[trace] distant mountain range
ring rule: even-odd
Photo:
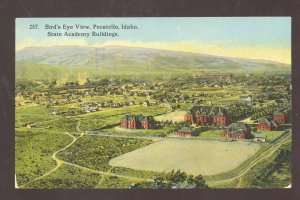
[[[46,70],[48,66],[54,66],[57,68],[75,68],[79,71],[89,69],[97,69],[97,72],[114,73],[118,72],[135,73],[171,72],[176,73],[192,71],[211,70],[229,72],[251,72],[287,72],[291,70],[291,66],[287,64],[264,60],[236,58],[211,55],[197,53],[193,53],[177,51],[162,50],[146,48],[138,48],[118,46],[110,46],[98,48],[91,47],[69,46],[54,46],[52,47],[29,47],[16,51],[16,67],[17,77],[20,77],[25,69],[31,71],[32,66],[40,65],[40,70]]]

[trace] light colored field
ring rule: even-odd
[[[172,120],[174,122],[180,122],[184,120],[184,116],[186,112],[187,111],[173,111],[175,112],[171,112],[166,114],[160,115],[155,117],[155,120],[161,121]]]
[[[251,134],[257,134],[257,133],[261,134],[265,134],[267,136],[267,140],[271,141],[276,138],[284,132],[282,131],[267,131],[263,130],[265,131],[258,131]]]
[[[248,118],[238,121],[241,122],[249,124],[258,124],[254,122],[256,121],[255,120],[251,120],[251,117],[248,117]]]
[[[216,139],[220,139],[221,137],[221,133],[224,131],[220,129],[215,130],[213,129],[214,130],[209,130],[204,132],[200,132],[199,136],[197,137],[201,138]]]
[[[255,153],[260,147],[258,144],[242,142],[227,142],[215,141],[195,140],[183,139],[185,140],[173,139],[167,139],[122,155],[111,160],[110,160],[109,164],[113,166],[125,167],[138,170],[155,171],[159,172],[175,170],[179,169],[189,174],[198,175],[198,174],[207,175],[213,175],[228,171],[240,165],[244,161]]]

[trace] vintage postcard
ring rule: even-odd
[[[16,18],[15,126],[15,187],[19,189],[80,189],[129,188],[167,189],[246,188],[280,188],[291,187],[292,178],[291,143],[292,139],[291,100],[292,87],[291,80],[291,17],[168,17],[163,18]]]

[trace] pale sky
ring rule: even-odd
[[[133,47],[141,47],[209,54],[215,55],[247,58],[271,60],[289,64],[291,63],[291,17],[214,17],[170,18],[166,17],[164,18],[20,18],[16,19],[16,50],[31,46],[42,46],[40,47],[63,45],[74,45],[100,47],[111,45],[119,45]],[[45,24],[55,25],[56,24],[61,26],[65,24],[71,25],[78,24],[88,25],[92,26],[93,24],[102,25],[114,25],[130,24],[138,26],[138,30],[107,30],[110,32],[117,32],[119,37],[53,37],[47,37],[47,32],[51,31],[64,33],[67,30],[45,30]],[[29,24],[38,24],[39,29],[29,29]],[[70,32],[87,32],[83,30],[73,30]],[[94,31],[99,32],[102,30],[95,30]]]

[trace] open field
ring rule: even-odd
[[[241,122],[249,124],[254,124],[254,125],[259,123],[255,123],[255,120],[251,120],[251,117],[246,117],[248,118],[238,121]]]
[[[277,140],[271,145],[264,143],[261,144],[261,148],[252,156],[240,165],[234,169],[227,172],[215,175],[205,177],[208,181],[210,186],[215,187],[221,187],[231,183],[237,179],[239,179],[239,183],[235,186],[239,188],[244,188],[248,183],[248,186],[252,187],[252,183],[255,179],[259,178],[258,173],[262,173],[264,177],[269,177],[270,173],[266,172],[274,169],[274,164],[265,168],[262,166],[269,162],[273,162],[274,154],[276,158],[276,152],[287,144],[291,143],[291,136],[290,132],[286,132],[284,135]],[[288,161],[289,152],[282,154],[286,156],[280,157],[281,161]],[[251,172],[251,171],[256,168],[259,169],[252,172],[251,178],[246,178]],[[263,179],[261,184],[266,184]]]
[[[130,101],[141,102],[145,101],[146,98],[144,97],[131,97],[125,98],[124,96],[120,95],[115,96],[113,95],[109,95],[105,96],[97,96],[89,97],[91,96],[86,96],[80,99],[83,101],[109,101],[111,100],[115,102],[121,102]]]
[[[172,120],[174,122],[180,122],[184,120],[184,116],[186,112],[187,111],[174,111],[176,112],[171,112],[166,114],[160,115],[155,117],[155,120],[161,121]]]
[[[208,139],[219,139],[221,138],[221,134],[223,130],[221,129],[210,129],[212,130],[203,131],[205,132],[200,132],[199,136],[198,136],[199,138]]]
[[[109,164],[113,166],[130,168],[138,170],[145,170],[161,172],[166,171],[170,171],[173,169],[179,169],[188,173],[196,175],[200,174],[205,175],[212,175],[228,171],[238,166],[249,157],[253,155],[260,147],[258,144],[239,142],[231,142],[231,143],[216,141],[188,140],[167,139],[125,154],[110,160]]]
[[[58,153],[58,157],[62,160],[85,167],[96,170],[107,171],[110,167],[108,163],[110,159],[150,144],[152,143],[151,140],[127,138],[108,137],[102,136],[93,136],[85,135],[76,142],[75,144],[64,151]]]
[[[50,157],[54,152],[60,149],[65,146],[72,141],[72,138],[65,134],[57,132],[44,130],[38,130],[22,128],[23,129],[16,129],[15,144],[15,167],[18,184],[21,185],[26,183],[40,176],[55,167],[55,161]]]
[[[16,117],[15,122],[16,127],[22,127],[26,123],[32,122],[33,123],[38,123],[43,121],[47,121],[55,119],[61,119],[61,117],[59,116],[52,116],[51,113],[51,109],[45,107],[40,105],[25,105],[21,107],[17,107],[15,113],[16,113]]]
[[[279,136],[284,132],[282,131],[258,131],[253,133],[254,134],[258,133],[263,134],[264,134],[268,137],[267,138],[266,137],[267,141],[271,141],[278,137]]]
[[[108,133],[116,133],[120,134],[135,135],[142,135],[147,136],[145,135],[152,136],[165,136],[169,133],[173,131],[175,129],[170,125],[166,125],[162,127],[157,127],[154,129],[126,129],[119,126],[115,127],[111,129],[106,129],[105,131]]]
[[[98,182],[102,177],[102,175],[101,174],[83,170],[72,166],[66,165],[62,165],[60,168],[48,176],[45,177],[41,179],[31,183],[27,185],[27,188],[51,189],[68,188],[70,189],[75,188],[77,189],[82,188],[82,189],[87,188],[91,188],[95,187]]]

